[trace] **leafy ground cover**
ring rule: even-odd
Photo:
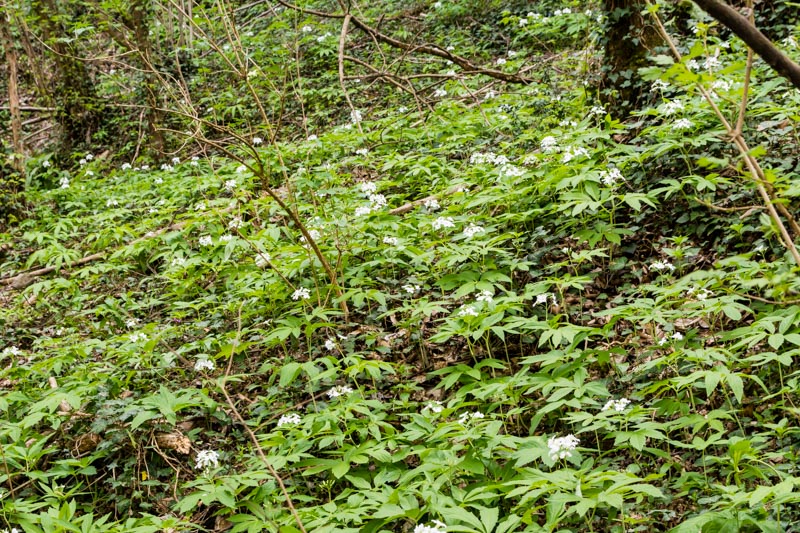
[[[32,160],[27,214],[5,234],[0,317],[2,329],[0,515],[7,526],[29,531],[476,531],[783,531],[797,522],[798,375],[792,364],[800,345],[800,310],[798,273],[737,154],[698,87],[705,87],[726,115],[735,117],[743,91],[746,50],[706,21],[680,43],[684,62],[657,55],[650,70],[650,103],[624,123],[600,105],[592,89],[573,82],[597,74],[596,11],[508,11],[486,25],[507,31],[508,40],[466,50],[495,68],[514,72],[528,66],[535,83],[507,86],[484,76],[454,76],[445,60],[414,67],[445,75],[424,94],[424,106],[368,80],[348,82],[354,105],[310,112],[313,126],[293,127],[272,143],[268,132],[250,129],[222,151],[190,151],[155,162],[79,153],[74,168],[52,163],[45,154]],[[798,95],[756,62],[748,107],[746,135],[779,198],[791,200],[800,193],[794,161]],[[308,41],[302,67],[329,66],[307,91],[335,91],[335,24],[302,21],[289,9],[271,21],[290,39]],[[455,26],[467,2],[431,8],[417,23],[428,32]],[[468,47],[470,32],[489,31],[478,24],[453,33],[454,46]],[[49,275],[14,277],[29,269],[50,266]],[[258,32],[241,38],[244,48],[260,41]]]

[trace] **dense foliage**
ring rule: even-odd
[[[122,70],[99,53],[88,63],[108,110],[85,150],[64,155],[60,144],[45,145],[27,159],[26,190],[0,236],[0,523],[29,532],[94,531],[388,531],[501,533],[517,531],[785,531],[800,520],[800,477],[797,472],[800,334],[800,277],[740,155],[699,89],[704,87],[725,116],[735,123],[746,77],[746,48],[696,10],[666,20],[684,60],[673,60],[666,46],[655,49],[640,76],[648,85],[639,109],[624,117],[600,105],[602,69],[603,15],[592,4],[462,1],[413,4],[381,0],[355,14],[398,40],[436,43],[486,70],[472,73],[438,56],[399,49],[351,26],[339,64],[342,22],[268,4],[197,6],[172,59],[148,71],[143,57]],[[743,133],[766,174],[775,203],[796,214],[798,93],[758,61],[754,62]],[[126,57],[124,31],[137,32],[111,0],[96,11],[75,8],[72,49],[93,53],[109,47]],[[178,31],[156,12],[143,10],[154,56]],[[790,26],[780,47],[799,58]],[[490,71],[521,75],[527,83],[504,82]],[[307,2],[302,7],[335,12],[332,2]]]

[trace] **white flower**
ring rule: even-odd
[[[399,244],[399,240],[397,237],[389,236],[385,236],[382,241],[385,244],[392,246],[396,246]]]
[[[651,269],[659,271],[663,270],[667,270],[674,271],[675,269],[674,265],[669,262],[665,261],[657,261],[651,264]]]
[[[455,47],[451,45],[446,47],[446,51],[451,52],[455,50]]]
[[[671,115],[675,113],[680,110],[684,110],[684,104],[679,100],[674,100],[665,104],[662,109],[663,114],[667,115]]]
[[[326,33],[315,38],[318,43],[321,43],[327,39],[328,37],[332,37],[332,35],[330,32],[326,32]]]
[[[94,176],[94,172],[90,170],[87,170],[85,173],[85,175],[89,177],[93,177]]]
[[[704,67],[706,70],[713,71],[718,69],[721,67],[721,63],[717,55],[711,56],[704,61]],[[720,52],[717,50],[717,54]]]
[[[228,226],[230,229],[234,229],[242,227],[243,223],[243,221],[241,217],[240,216],[236,216],[229,222]]]
[[[69,188],[70,182],[69,178],[65,177],[63,177],[59,180],[60,188],[65,189]]]
[[[600,106],[593,106],[590,110],[590,114],[598,116],[605,116],[607,112],[606,113],[606,109]]]
[[[684,118],[676,120],[672,126],[672,130],[680,130],[689,129],[695,126],[691,120]]]
[[[548,440],[547,445],[549,449],[551,460],[564,459],[572,456],[572,451],[576,448],[579,443],[579,439],[572,434],[570,434],[564,437],[552,437]]]
[[[186,259],[182,257],[176,257],[171,260],[170,265],[173,267],[181,267],[185,265],[186,263]]]
[[[314,134],[313,134],[309,136],[308,135],[307,141],[314,141],[318,140],[318,136]]]
[[[509,50],[507,53],[507,55],[509,58],[513,58],[517,56],[518,54],[517,52],[513,50]]]
[[[364,182],[359,185],[363,194],[372,194],[376,192],[377,188],[376,184],[373,182]]]
[[[501,168],[501,173],[508,177],[517,177],[522,176],[525,172],[525,170],[521,168],[514,165],[506,165]]]
[[[481,226],[477,225],[471,222],[463,231],[464,235],[467,239],[470,239],[476,235],[480,233],[484,233],[485,229]]]
[[[541,151],[545,153],[549,153],[557,151],[560,149],[558,140],[552,136],[547,136],[542,139],[540,143],[540,147]]]
[[[463,425],[464,425],[473,420],[477,419],[481,419],[485,418],[485,415],[479,411],[476,411],[472,413],[464,413],[459,417],[458,422]]]
[[[46,160],[42,162],[42,167],[45,168],[50,168],[51,164],[49,160]]]
[[[631,402],[631,401],[626,398],[622,398],[618,400],[609,400],[603,407],[600,411],[607,411],[612,409],[618,412],[623,412],[626,408]]]
[[[432,228],[435,230],[439,230],[443,228],[451,228],[455,227],[452,217],[439,217],[432,222]]]
[[[337,347],[336,343],[332,338],[331,340],[330,338],[325,341],[324,346],[326,350],[330,351],[334,351]]]
[[[684,336],[679,332],[675,331],[671,337],[674,340],[683,340]]]
[[[353,389],[348,386],[345,385],[341,386],[335,386],[327,391],[328,397],[332,399],[352,393]]]
[[[253,145],[256,146],[260,145],[263,143],[263,139],[260,137],[253,137],[252,142]]]
[[[728,91],[732,88],[732,84],[728,81],[724,80],[715,80],[711,86],[713,90],[718,91]]]
[[[138,326],[139,322],[136,318],[129,318],[126,322],[125,326],[129,329],[130,329],[134,328]]]
[[[193,156],[190,161],[190,165],[193,166],[198,166],[199,162],[199,158],[197,156]]]
[[[699,64],[696,60],[692,59],[686,63],[687,70],[694,71],[699,69]]]
[[[548,299],[550,299],[554,305],[556,302],[556,298],[554,294],[548,293],[543,293],[538,295],[537,296],[534,305],[545,304],[547,303]]]
[[[567,163],[574,159],[581,157],[589,157],[590,155],[586,148],[581,147],[577,147],[569,146],[564,150],[562,157],[562,162]]]
[[[233,239],[233,235],[229,234],[225,234],[225,235],[220,236],[220,241],[223,242],[229,242]]]
[[[491,303],[493,300],[493,295],[491,291],[487,290],[482,290],[478,295],[475,300],[479,302],[484,302]]]
[[[463,318],[467,316],[478,317],[478,312],[472,306],[464,305],[459,309],[458,316]]]
[[[165,163],[161,165],[160,169],[164,171],[172,171],[173,169],[174,168],[170,165]]]
[[[321,235],[319,231],[315,229],[310,229],[309,228],[308,233],[312,240],[316,241],[319,240],[319,239]],[[299,239],[301,243],[306,241],[305,236],[301,235]]]
[[[381,208],[386,206],[387,202],[385,196],[382,194],[370,194],[369,197],[369,201],[373,204],[373,208]]]
[[[301,417],[295,413],[290,414],[281,416],[277,424],[278,429],[279,428],[285,425],[292,425],[301,423]]]
[[[447,92],[445,89],[439,88],[434,91],[433,96],[437,98],[441,98],[447,96]]]
[[[292,293],[291,298],[296,301],[299,300],[305,300],[310,298],[310,290],[306,288],[302,288],[297,289]]]
[[[423,202],[424,207],[430,211],[434,211],[439,209],[440,205],[437,199],[435,198],[428,198]]]
[[[352,110],[350,114],[351,122],[355,124],[360,123],[362,120],[362,115],[361,111],[355,109],[353,110]]]
[[[163,183],[163,179],[161,177],[157,177],[154,181],[154,183],[158,185]]]
[[[271,257],[269,253],[263,252],[259,252],[255,259],[255,264],[260,268],[264,268],[268,266],[270,261],[271,261]]]
[[[231,191],[237,187],[237,183],[235,179],[231,179],[224,182],[224,188],[229,191]]]
[[[431,401],[426,404],[423,410],[427,410],[433,413],[437,414],[443,411],[444,407],[442,401]]]
[[[499,58],[496,60],[496,64],[499,66],[505,65],[507,62],[508,61],[504,58]]]
[[[435,520],[432,522],[433,526],[427,526],[423,524],[419,524],[414,528],[413,533],[446,533],[446,525],[439,521]]]
[[[88,154],[85,156],[85,160],[88,161],[92,161],[94,158],[92,154]]]
[[[527,18],[520,18],[519,21],[519,26],[521,27],[525,27],[529,22]]]
[[[149,340],[146,334],[142,333],[134,333],[129,336],[130,341],[135,343],[137,342]]]
[[[414,294],[420,290],[421,288],[419,285],[407,284],[402,287],[402,288],[406,293],[410,294]]]
[[[205,202],[199,202],[194,206],[194,210],[197,211],[201,211],[205,210],[206,207]]]
[[[624,180],[621,171],[617,168],[612,168],[609,170],[600,172],[600,178],[603,184],[610,186],[614,185],[617,181]]]
[[[211,236],[207,235],[205,235],[200,237],[198,243],[202,246],[210,246],[213,244],[213,240]]]
[[[302,27],[301,30],[303,33],[308,33],[312,31],[313,31],[313,27],[308,25],[306,25]]]
[[[237,173],[242,173],[246,171],[247,169],[248,168],[244,165],[241,165],[237,167],[235,171]]]
[[[21,354],[21,350],[15,346],[11,346],[9,347],[8,347],[3,350],[3,354],[14,356],[18,356]]]
[[[361,206],[356,208],[354,212],[354,216],[359,217],[368,215],[372,211],[371,207],[367,206]]]
[[[180,158],[176,157],[173,157],[171,160],[171,161],[173,165],[177,165],[180,164]]]
[[[368,154],[368,149],[364,148],[361,148],[355,151],[356,155],[365,156]]]
[[[195,468],[199,470],[205,470],[213,466],[215,468],[219,466],[219,456],[218,452],[211,450],[205,450],[198,452],[196,458],[196,463]]]
[[[112,198],[112,199],[107,200],[106,205],[106,207],[117,207],[119,204],[117,200]]]
[[[85,158],[81,158],[79,161],[79,164],[82,166],[86,164],[87,164],[87,160]]]
[[[204,358],[202,358],[197,360],[194,366],[194,371],[198,372],[206,370],[208,371],[212,371],[215,369],[215,365],[214,361]]]
[[[663,81],[664,80],[657,79],[652,83],[651,90],[653,92],[658,91],[662,91],[666,90],[670,87],[668,83]]]

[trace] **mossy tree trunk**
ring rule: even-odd
[[[608,108],[620,116],[639,107],[645,88],[637,70],[648,65],[647,59],[652,49],[663,43],[658,30],[642,12],[646,7],[645,0],[603,0],[603,7],[606,19],[603,75],[601,85],[601,98]]]

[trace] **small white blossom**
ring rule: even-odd
[[[667,115],[671,115],[676,113],[676,112],[684,109],[684,104],[679,100],[673,100],[668,102],[663,106],[662,110],[663,114]]]
[[[692,72],[698,70],[700,66],[698,62],[694,59],[690,59],[686,64],[687,69]]]
[[[496,60],[496,64],[499,66],[505,65],[507,62],[508,61],[504,58],[499,58]]]
[[[434,520],[431,526],[427,526],[423,524],[419,524],[414,527],[413,533],[446,533],[446,525],[440,521]]]
[[[146,334],[142,333],[134,333],[129,336],[130,341],[135,343],[144,341],[148,340],[148,338]]]
[[[576,448],[579,443],[579,439],[572,434],[570,434],[564,437],[552,437],[548,440],[547,445],[549,449],[551,460],[564,459],[572,456],[572,451]]]
[[[119,204],[117,200],[112,198],[112,199],[107,200],[106,205],[106,207],[117,207]]]
[[[233,190],[237,187],[237,183],[235,179],[231,179],[224,182],[224,188],[229,191]]]
[[[353,389],[348,386],[344,385],[342,386],[335,386],[327,391],[328,397],[332,399],[335,398],[353,393]]]
[[[333,351],[337,348],[336,342],[332,339],[331,340],[330,338],[325,341],[324,345],[325,349],[332,352]]]
[[[171,171],[173,170],[173,166],[165,163],[161,165],[160,168],[163,171]]]
[[[278,429],[279,428],[285,425],[295,425],[301,423],[301,417],[295,413],[290,414],[281,416],[277,424]]]
[[[211,236],[207,235],[205,235],[200,237],[198,243],[202,246],[210,246],[213,244],[213,240]]]
[[[665,261],[657,261],[651,264],[651,269],[659,271],[666,270],[673,271],[676,269],[672,263]]]
[[[233,241],[233,235],[229,234],[225,234],[225,235],[220,236],[220,241],[223,242],[230,242],[232,239]]]
[[[377,188],[376,184],[373,182],[364,182],[359,185],[363,194],[372,194],[376,192]]]
[[[262,144],[263,143],[263,139],[260,137],[253,137],[252,142],[252,143],[254,146],[258,146]]]
[[[563,163],[567,163],[574,159],[591,156],[586,148],[580,147],[569,146],[563,151],[562,160]]]
[[[363,117],[361,111],[355,109],[353,110],[352,110],[350,114],[351,122],[355,124],[359,123],[362,121]]]
[[[190,161],[190,165],[193,166],[198,166],[199,162],[199,158],[197,156],[193,156]]]
[[[302,288],[297,289],[292,293],[291,298],[296,301],[299,300],[305,300],[310,298],[310,290],[306,288],[300,287]]]
[[[87,170],[85,173],[86,176],[88,177],[92,177],[94,176],[94,172],[90,170]]]
[[[716,80],[711,84],[712,89],[718,92],[723,90],[723,92],[728,91],[732,88],[732,84],[728,81],[724,80]]]
[[[672,126],[672,130],[680,130],[689,129],[695,126],[691,120],[684,118],[676,120]]]
[[[402,288],[406,293],[410,294],[414,294],[420,290],[421,288],[419,285],[407,284],[402,287]]]
[[[309,136],[308,135],[307,141],[314,141],[318,140],[318,136],[314,134],[313,134]]]
[[[170,265],[173,267],[181,267],[185,265],[186,263],[186,259],[182,257],[176,257],[171,260]]]
[[[441,98],[446,97],[448,93],[445,89],[439,88],[434,91],[433,96],[436,98]]]
[[[88,161],[92,161],[94,158],[95,157],[91,154],[87,154],[85,157],[85,160]]]
[[[547,136],[542,139],[540,143],[540,147],[541,151],[545,153],[549,153],[554,152],[559,150],[559,142],[555,137],[551,136]]]
[[[481,226],[477,225],[471,222],[463,231],[464,235],[467,239],[470,239],[476,235],[480,233],[484,233],[485,229]]]
[[[652,92],[661,91],[667,90],[670,86],[668,83],[660,79],[656,79],[652,84],[651,89]]]
[[[237,173],[244,173],[247,169],[248,168],[244,165],[241,165],[237,167],[235,171]]]
[[[231,229],[235,229],[240,228],[244,224],[242,219],[240,216],[236,216],[229,222],[228,227]]]
[[[521,168],[514,165],[506,165],[501,168],[501,174],[502,174],[508,177],[518,177],[522,176],[525,172],[525,170]]]
[[[215,363],[211,360],[206,358],[202,358],[197,360],[194,366],[194,370],[197,372],[206,371],[213,371],[215,368]]]
[[[607,112],[605,108],[600,106],[593,106],[590,110],[590,114],[597,116],[604,116],[608,113]]]
[[[197,211],[202,211],[206,209],[206,205],[205,202],[200,202],[196,204],[195,203],[194,210]]]
[[[308,33],[313,31],[313,27],[308,25],[306,25],[302,27],[301,30],[303,33]]]
[[[369,152],[367,148],[361,148],[355,151],[355,152],[357,155],[364,156],[368,155]]]
[[[468,316],[477,317],[478,313],[473,307],[468,305],[464,305],[459,309],[458,316],[463,318]]]
[[[600,172],[600,178],[603,184],[609,186],[613,186],[617,182],[624,179],[620,170],[616,168],[612,168],[608,170]]]
[[[373,208],[381,208],[387,206],[387,201],[384,195],[378,193],[369,195],[369,201],[373,204]]]
[[[396,246],[399,244],[399,240],[397,237],[391,236],[384,236],[382,242],[385,244],[392,246]]]
[[[173,157],[171,160],[171,161],[173,165],[177,165],[180,164],[180,158],[176,157]]]
[[[464,413],[459,417],[458,422],[463,425],[467,424],[469,422],[478,419],[482,419],[486,417],[481,411],[476,411],[471,413]]]
[[[427,410],[433,413],[437,414],[442,412],[444,408],[442,401],[429,401],[425,406],[423,410]]]
[[[206,470],[212,467],[217,468],[219,465],[219,456],[218,452],[211,450],[205,450],[198,452],[196,457],[196,461],[195,468],[199,470]]]
[[[551,300],[554,305],[557,301],[555,295],[550,293],[543,293],[536,296],[536,299],[533,305],[546,304],[548,300]]]
[[[128,329],[131,329],[136,327],[139,325],[139,321],[135,318],[129,318],[126,322],[125,324]]]
[[[66,177],[63,177],[59,180],[60,188],[65,189],[69,188],[70,184],[70,180]]]
[[[682,333],[675,331],[671,337],[674,340],[683,340],[684,336],[683,337]]]
[[[626,408],[631,402],[631,401],[626,398],[622,398],[618,400],[610,400],[605,404],[601,410],[602,411],[614,410],[618,412],[623,412]]]
[[[439,230],[445,228],[451,228],[455,227],[452,217],[439,217],[432,222],[432,228],[435,230]]]
[[[491,291],[487,290],[482,290],[478,295],[475,300],[479,302],[484,302],[491,303],[493,300],[493,295]]]
[[[721,66],[721,62],[718,57],[718,55],[713,56],[709,56],[704,62],[704,68],[709,71],[713,71],[719,69]],[[717,49],[717,54],[720,52]]]
[[[371,207],[367,206],[360,206],[356,208],[354,212],[354,216],[358,217],[365,216],[371,213],[372,209]]]
[[[437,199],[435,198],[427,198],[423,203],[424,207],[430,211],[434,211],[439,209],[440,205]]]
[[[21,350],[15,346],[12,346],[5,348],[2,353],[6,355],[17,356],[21,355]]]

